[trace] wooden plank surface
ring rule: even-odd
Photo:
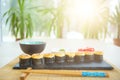
[[[114,69],[112,70],[68,70],[70,71],[74,71],[74,72],[78,71],[76,72],[81,71],[79,72],[84,71],[104,71],[108,73],[109,74],[109,78],[105,77],[106,78],[92,77],[81,77],[77,76],[79,77],[69,76],[59,75],[45,74],[38,74],[32,73],[29,75],[28,76],[26,79],[27,80],[120,80],[120,70],[118,69],[114,66]],[[11,68],[14,66],[17,62],[18,64],[18,58],[12,61],[8,64],[5,66],[1,68],[0,69],[0,80],[20,80],[20,75],[21,75],[23,70],[15,70]],[[64,70],[63,71],[64,73]]]

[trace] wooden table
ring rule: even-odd
[[[104,71],[108,73],[109,75],[109,77],[102,78],[98,77],[79,77],[67,76],[59,75],[45,74],[38,74],[32,73],[25,79],[28,80],[57,80],[55,79],[60,80],[120,80],[120,70],[118,69],[114,66],[114,69],[112,70],[93,70],[96,71]],[[0,80],[20,80],[21,71],[23,70],[15,70],[11,68],[14,66],[17,62],[18,64],[19,59],[18,61],[18,58],[14,60],[9,63],[5,66],[0,69]],[[73,70],[76,71],[94,71],[92,70]]]

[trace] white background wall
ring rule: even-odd
[[[1,0],[0,1],[0,43],[1,45],[2,37],[2,23],[1,12]]]

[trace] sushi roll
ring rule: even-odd
[[[23,54],[19,56],[19,64],[21,68],[26,68],[31,66],[31,56],[27,54]]]
[[[101,51],[98,51],[94,52],[94,58],[95,62],[102,62],[103,60],[103,52]]]
[[[43,54],[33,54],[32,57],[32,66],[35,67],[39,67],[44,63]]]
[[[89,63],[87,62],[93,62],[94,60],[94,53],[92,52],[85,52],[85,62]]]
[[[66,62],[69,63],[73,63],[74,61],[75,53],[69,52],[67,52],[66,55]]]
[[[60,53],[55,53],[55,62],[58,63],[64,63],[65,61],[65,53],[59,52]]]
[[[84,52],[77,52],[75,55],[75,61],[76,63],[80,63],[84,62],[85,54]]]
[[[44,54],[44,58],[45,64],[53,64],[55,61],[55,55],[53,53],[49,54],[51,53],[47,54]]]

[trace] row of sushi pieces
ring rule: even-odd
[[[20,66],[24,66],[35,65],[48,64],[59,63],[57,64],[64,63],[82,63],[87,62],[85,63],[96,62],[102,62],[103,60],[103,52],[101,51],[91,51],[93,52],[89,51],[91,52],[87,51],[83,51],[73,52],[67,52],[61,51],[59,52],[55,52],[43,54],[39,54],[39,53],[31,55],[27,54],[23,54],[19,56],[19,60],[20,60],[19,62]]]

